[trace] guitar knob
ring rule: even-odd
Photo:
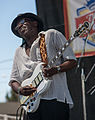
[[[36,100],[35,96],[33,100],[35,101]]]
[[[34,100],[30,99],[30,103],[31,102]]]
[[[28,109],[32,108],[30,107],[29,105]]]
[[[27,105],[29,105],[29,102],[27,102]]]
[[[84,24],[84,25],[87,29],[89,27],[89,23],[86,21]]]
[[[31,107],[32,106],[35,104],[31,103]]]

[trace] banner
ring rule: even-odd
[[[79,29],[77,28],[86,21],[88,22],[90,26],[92,26],[91,30],[86,40],[86,36],[77,38],[77,39],[73,41],[72,46],[73,49],[76,55],[76,57],[79,57],[83,51],[84,49],[85,51],[84,57],[85,56],[90,56],[95,55],[95,0],[63,0],[64,17],[65,31],[66,38],[68,38],[73,34],[76,29]],[[86,42],[88,43],[85,43]]]
[[[65,36],[65,33],[64,28],[65,28],[64,24],[64,20],[63,7],[63,0],[36,0],[37,12],[37,13],[42,19],[44,23],[44,29],[46,30],[50,28],[53,28],[58,30],[64,34]]]
[[[91,56],[95,55],[95,0],[36,0],[37,12],[37,14],[41,17],[43,21],[45,26],[45,30],[47,30],[49,28],[54,28],[58,30],[64,34],[67,39],[67,41],[70,37],[78,28],[82,24],[86,21],[88,21],[90,25],[93,23],[93,25],[88,37],[86,41],[86,36],[82,37],[79,37],[74,40],[71,45],[76,56],[76,57],[80,57],[84,49],[85,53],[84,56]]]

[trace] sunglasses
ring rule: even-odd
[[[16,31],[18,31],[25,22],[31,22],[35,21],[27,18],[20,20],[15,28]]]

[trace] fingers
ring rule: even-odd
[[[37,88],[34,87],[27,86],[23,87],[23,90],[32,90]]]
[[[45,63],[42,64],[44,68],[48,65]]]
[[[44,77],[49,77],[50,73],[49,75],[48,70],[49,69],[43,68],[42,72],[43,72]]]
[[[37,89],[35,87],[25,86],[26,87],[22,87],[21,92],[22,95],[27,96],[33,94]]]
[[[43,75],[46,77],[50,77],[54,75],[55,73],[56,75],[56,71],[55,67],[51,67],[53,68],[43,68],[42,72],[43,70]]]

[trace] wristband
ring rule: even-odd
[[[56,66],[57,70],[57,72],[60,72],[61,68],[60,66]]]

